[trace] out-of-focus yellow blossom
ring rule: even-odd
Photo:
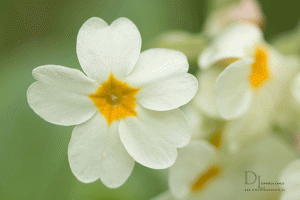
[[[182,199],[224,200],[241,199],[242,196],[244,200],[263,199],[279,198],[280,192],[249,192],[245,196],[245,189],[253,189],[258,188],[258,183],[251,185],[245,184],[245,171],[251,171],[258,175],[261,175],[261,179],[266,182],[276,182],[279,178],[279,174],[287,163],[296,158],[296,154],[284,143],[274,136],[267,136],[243,149],[238,153],[233,155],[228,153],[224,149],[218,150],[212,145],[204,141],[194,141],[184,148],[179,150],[178,158],[174,165],[170,168],[169,177],[169,188],[171,189],[155,199],[161,200],[176,199]],[[278,186],[272,186],[272,189],[278,189]]]

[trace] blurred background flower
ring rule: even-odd
[[[26,100],[26,91],[30,84],[34,82],[31,72],[36,67],[48,64],[56,64],[81,69],[76,54],[76,39],[79,28],[88,19],[94,16],[99,17],[110,23],[120,17],[127,17],[135,23],[141,32],[143,43],[142,50],[152,47],[164,47],[179,50],[185,53],[189,59],[191,68],[189,72],[196,74],[198,70],[196,61],[199,55],[210,42],[211,38],[203,34],[204,22],[210,14],[240,1],[234,0],[161,0],[143,1],[136,0],[92,1],[85,0],[41,1],[13,1],[3,0],[0,4],[0,79],[1,83],[0,92],[1,96],[0,113],[0,199],[149,199],[168,189],[167,170],[152,170],[137,164],[134,168],[132,175],[122,187],[113,190],[107,188],[99,181],[89,184],[80,183],[72,174],[67,159],[67,149],[73,127],[62,127],[50,124],[39,117],[31,110]],[[293,54],[299,56],[300,32],[297,26],[300,15],[296,0],[259,0],[260,4],[267,21],[266,27],[264,31],[265,39],[284,54]],[[277,134],[288,143],[293,144],[299,142],[293,142],[293,135],[299,134],[294,122],[300,119],[298,113],[293,114],[292,120],[289,120],[291,111],[296,111],[285,104],[279,110],[275,121],[276,131],[287,134]],[[221,122],[204,113],[198,119],[190,122],[195,131],[194,138],[199,132],[200,128],[204,132],[198,137],[211,133],[220,126]],[[293,108],[297,108],[297,103],[291,102]],[[285,97],[290,99],[291,95],[287,93]]]

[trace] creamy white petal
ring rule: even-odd
[[[198,61],[197,59],[198,65],[202,70],[207,69],[211,67],[216,61],[213,61],[213,56],[216,50],[217,49],[213,47],[215,46],[208,46],[207,48],[203,50],[202,54],[199,54]]]
[[[264,137],[260,138],[254,142],[250,143],[235,154],[231,154],[227,152],[223,152],[220,157],[221,175],[200,191],[194,195],[191,199],[212,200],[228,199],[229,200],[241,199],[245,200],[262,199],[277,199],[279,194],[280,193],[272,191],[268,192],[266,191],[260,192],[247,192],[245,196],[245,189],[257,189],[258,185],[257,183],[250,185],[245,185],[245,171],[251,171],[255,172],[257,176],[261,176],[261,182],[279,182],[279,174],[286,164],[297,157],[296,153],[287,145],[282,140],[268,134]],[[279,185],[260,185],[268,189],[279,189]]]
[[[42,83],[38,81],[34,83],[28,88],[27,95],[27,99],[30,106],[34,111],[34,112],[45,120],[51,123],[66,126],[79,124],[84,122],[91,118],[95,113],[97,109],[91,99],[86,95],[74,92],[62,90],[61,88],[57,88],[52,85],[47,85]]]
[[[111,188],[115,188],[119,187],[124,184],[131,174],[133,170],[135,162],[134,160],[128,153],[121,142],[119,133],[118,128],[119,123],[114,123],[110,125],[109,132],[109,138],[104,142],[105,148],[102,154],[103,156],[102,169],[100,179],[107,187]]]
[[[249,145],[249,142],[260,135],[264,135],[269,132],[272,128],[273,123],[273,116],[279,115],[278,114],[275,109],[277,105],[280,101],[281,87],[284,85],[280,82],[278,83],[274,82],[270,84],[263,84],[259,90],[255,91],[255,95],[253,95],[253,99],[250,107],[246,114],[239,118],[231,121],[226,124],[226,128],[224,130],[227,140],[227,144],[229,145],[229,149],[233,152],[237,151],[243,146]]]
[[[106,120],[99,112],[92,118],[83,124],[77,125],[73,131],[68,150],[68,156],[71,169],[76,178],[82,182],[87,183],[93,182],[99,179],[109,188],[115,188],[121,186],[129,178],[134,166],[134,161],[126,151],[120,140],[118,130],[119,121],[116,121],[108,127]]]
[[[141,44],[141,36],[135,24],[126,18],[120,18],[116,20],[109,26],[100,18],[93,17],[84,23],[78,34],[77,41],[77,55],[80,63],[83,69],[88,76],[100,82],[106,81],[110,73],[113,73],[116,78],[123,78],[128,74],[129,74],[136,63],[140,54]]]
[[[280,200],[299,200],[300,194],[300,190],[290,190],[288,191],[283,193],[281,197],[280,196]]]
[[[193,101],[192,101],[187,104],[179,108],[183,111],[188,123],[191,130],[192,135],[192,139],[203,137],[205,131],[203,131],[203,123],[204,117],[201,113],[199,109],[195,104]]]
[[[178,158],[174,165],[170,168],[169,175],[169,186],[172,193],[175,197],[180,198],[185,198],[190,194],[192,186],[199,176],[206,172],[211,165],[216,161],[216,152],[214,147],[208,143],[204,141],[198,141],[194,140],[189,145],[184,148],[178,150]]]
[[[296,152],[291,149],[289,145],[280,138],[275,136],[269,132],[267,133],[254,142],[250,143],[238,153],[236,160],[240,160],[247,164],[247,167],[240,165],[239,169],[244,175],[244,171],[248,171],[248,169],[256,172],[256,174],[260,175],[268,182],[279,182],[280,178],[280,174],[286,165],[296,158],[297,158]],[[234,165],[233,160],[227,159],[228,165],[231,161],[232,165]],[[241,179],[245,179],[242,176]]]
[[[145,51],[141,53],[140,57],[135,67],[130,75],[126,79],[128,83],[134,87],[139,88],[147,84],[154,83],[158,81],[163,81],[184,74],[188,71],[189,65],[186,56],[181,52],[169,49],[155,48],[157,49],[150,49]]]
[[[249,111],[243,116],[238,119],[228,122],[224,131],[225,139],[229,149],[230,153],[235,153],[239,151],[242,147],[247,145],[256,138],[261,135],[266,134],[266,132],[270,131],[271,126],[270,125],[271,118],[270,113],[265,110],[261,105],[254,107],[250,107]]]
[[[191,134],[186,120],[181,110],[180,109],[176,109],[169,111],[160,111],[160,112],[149,110],[138,105],[136,106],[137,117],[128,117],[121,121],[119,126],[120,138],[129,154],[139,163],[147,167],[155,169],[163,169],[169,167],[174,163],[177,156],[177,148],[187,145],[191,137]]]
[[[220,118],[219,112],[216,106],[215,93],[215,84],[218,77],[224,69],[217,67],[216,68],[212,68],[206,71],[200,72],[197,78],[199,83],[198,87],[199,87],[198,91],[195,96],[194,100],[193,100],[198,107],[207,115],[210,117],[215,118]]]
[[[285,184],[281,186],[286,189],[284,196],[285,198],[282,199],[287,199],[286,196],[291,197],[300,197],[300,160],[299,158],[295,160],[287,165],[283,171],[280,178],[280,182],[282,182]],[[296,194],[299,196],[294,196]]]
[[[39,81],[46,85],[49,85],[56,88],[59,88],[65,91],[86,95],[89,95],[95,92],[99,86],[98,82],[88,77],[83,73],[79,70],[61,66],[55,65],[46,65],[35,68],[32,73],[34,78]]]
[[[299,70],[300,66],[300,61],[298,57],[294,56],[287,56],[283,55],[276,49],[271,46],[268,46],[268,51],[269,49],[268,56],[268,67],[270,72],[272,76],[279,80],[287,81],[291,79]]]
[[[297,101],[298,102],[300,103],[300,74],[298,74],[294,79],[291,86],[291,92],[293,96]]]
[[[231,119],[239,117],[245,113],[249,108],[251,104],[253,94],[250,81],[251,65],[253,61],[250,59],[245,59],[243,60],[237,61],[230,65],[221,73],[216,82],[215,90],[216,92],[216,104],[220,114],[223,118],[227,119]]]
[[[72,171],[76,178],[82,182],[87,183],[93,182],[100,178],[103,158],[103,154],[105,147],[105,143],[107,140],[109,132],[107,123],[101,115],[97,113],[95,116],[88,121],[75,127],[72,134],[68,149],[68,157],[70,166]]]
[[[240,59],[244,58],[248,56],[253,56],[254,54],[255,47],[259,42],[263,40],[263,36],[261,31],[259,27],[257,26],[244,23],[245,24],[236,24],[231,26],[224,30],[222,34],[218,35],[210,47],[207,48],[199,58],[198,62],[200,69],[206,69],[210,67],[214,64],[224,59]]]
[[[166,80],[162,82],[154,83],[147,85],[140,90],[137,95],[137,101],[144,107],[152,110],[161,111],[169,110],[177,108],[189,102],[195,95],[197,91],[198,87],[198,83],[196,78],[192,75],[187,73],[180,76]]]

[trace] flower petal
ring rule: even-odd
[[[79,70],[55,65],[46,65],[35,68],[32,73],[34,78],[39,81],[30,86],[27,92],[28,103],[33,110],[40,116],[48,122],[61,125],[73,125],[82,123],[92,117],[96,111],[96,109],[92,101],[88,97],[89,94],[93,93],[97,90],[98,84],[96,81],[91,79],[86,76]]]
[[[110,134],[109,138],[105,142],[106,147],[102,154],[103,156],[102,168],[100,180],[108,187],[111,188],[115,188],[119,187],[124,184],[131,174],[133,170],[135,162],[133,158],[128,154],[121,141],[120,136],[118,130],[118,123],[115,123],[110,126],[110,132],[107,134]]]
[[[95,92],[99,86],[98,82],[88,77],[83,73],[79,70],[61,66],[55,65],[45,65],[35,68],[32,73],[34,78],[39,81],[46,85],[50,85],[57,88],[74,93],[84,94],[85,95],[89,95]]]
[[[290,163],[289,163],[283,171],[281,175],[280,182],[282,182],[284,183],[283,187],[286,189],[286,193],[287,193],[291,190],[298,190],[298,194],[300,195],[300,187],[299,183],[300,177],[300,159],[297,159]]]
[[[177,156],[177,148],[185,146],[189,142],[191,135],[187,122],[181,110],[180,109],[176,109],[169,111],[165,111],[159,112],[148,110],[138,105],[137,104],[136,111],[138,115],[137,117],[128,117],[121,121],[119,126],[120,138],[129,154],[139,163],[147,167],[155,169],[163,169],[169,167],[174,163]]]
[[[210,117],[215,118],[220,118],[219,112],[216,105],[215,94],[215,84],[218,77],[221,73],[223,69],[219,68],[211,68],[211,69],[201,72],[197,78],[199,82],[198,88],[199,87],[197,94],[195,96],[194,100],[193,100],[198,107],[207,115]]]
[[[298,197],[299,199],[300,194],[300,190],[298,189],[291,189],[291,190],[284,192],[280,198],[280,200],[293,200],[293,199],[297,200]]]
[[[216,160],[216,152],[214,147],[208,143],[204,141],[200,141],[194,140],[187,146],[185,148],[179,149],[178,154],[178,158],[174,165],[170,168],[169,175],[169,186],[172,193],[175,197],[179,198],[186,198],[191,191],[191,187],[196,179],[208,169]]]
[[[204,138],[202,137],[205,132],[204,130],[203,132],[203,124],[204,116],[202,116],[201,112],[197,106],[192,102],[189,103],[179,108],[183,111],[183,112],[186,118],[192,133],[192,139],[199,138]]]
[[[145,51],[141,53],[140,57],[135,67],[132,71],[130,75],[126,78],[127,82],[134,87],[139,88],[147,84],[153,83],[159,81],[163,81],[171,78],[176,77],[185,73],[188,71],[189,65],[186,56],[181,52],[173,50],[167,49],[162,49],[156,48],[158,49],[150,49]]]
[[[291,85],[291,92],[293,96],[297,101],[298,102],[300,103],[300,74],[298,74],[294,79]]]
[[[30,106],[34,111],[34,112],[45,120],[51,123],[66,126],[79,124],[85,122],[93,116],[97,110],[92,101],[87,96],[73,92],[61,90],[60,88],[56,88],[52,86],[46,85],[38,81],[34,83],[28,88],[27,95],[27,99]]]
[[[217,37],[211,46],[204,50],[203,54],[199,57],[198,64],[201,69],[206,69],[210,67],[214,64],[220,61],[225,59],[229,60],[234,59],[232,60],[244,58],[253,54],[255,49],[255,45],[263,39],[262,33],[258,26],[248,24],[238,24],[228,27],[222,34]]]
[[[77,41],[77,55],[80,63],[83,69],[89,77],[99,81],[100,83],[107,80],[110,74],[112,72],[117,79],[124,78],[128,74],[129,74],[136,63],[140,54],[141,44],[141,36],[135,24],[126,18],[120,18],[116,20],[109,26],[100,18],[93,17],[84,23],[78,34]]]
[[[196,78],[192,74],[185,74],[162,82],[154,83],[147,85],[140,90],[137,95],[137,101],[144,107],[152,110],[161,111],[169,110],[177,108],[189,102],[195,95],[197,91],[198,87],[198,83]]]
[[[264,135],[272,129],[273,122],[274,118],[272,117],[278,115],[276,110],[274,109],[280,101],[280,98],[278,98],[282,91],[280,88],[282,85],[279,81],[279,83],[274,82],[271,84],[266,84],[262,86],[259,90],[255,91],[255,95],[252,100],[251,105],[249,109],[246,114],[239,118],[226,123],[226,127],[224,130],[224,134],[227,140],[226,144],[228,145],[230,151],[234,153],[240,150],[243,146],[247,146],[253,139],[259,137],[260,135]]]
[[[286,56],[282,54],[276,49],[271,46],[265,45],[268,47],[269,51],[269,58],[268,56],[269,68],[270,72],[276,79],[286,81],[291,79],[299,70],[300,65],[300,61],[298,57],[294,56]]]
[[[229,66],[221,73],[216,82],[215,90],[216,92],[216,104],[218,109],[221,116],[226,119],[230,119],[237,118],[244,114],[249,108],[251,104],[253,94],[252,93],[251,85],[249,75],[250,77],[252,60],[250,59],[245,59],[243,60],[237,61]]]
[[[245,171],[253,171],[257,176],[261,176],[261,181],[264,182],[266,181],[271,183],[279,182],[278,175],[286,164],[297,157],[296,153],[281,139],[276,137],[269,132],[265,132],[265,137],[262,137],[248,144],[238,152],[234,154],[231,154],[226,151],[221,152],[220,159],[221,157],[221,174],[201,191],[195,194],[194,200],[203,199],[222,199],[230,200],[241,199],[245,200],[262,199],[270,199],[270,197],[275,197],[273,199],[278,196],[275,191],[254,192],[250,192],[245,195],[245,189],[257,189],[257,183],[250,185],[244,185],[241,191],[241,183],[245,184]],[[268,188],[280,189],[279,185],[264,185]],[[250,175],[249,173],[249,182],[255,178]],[[178,154],[178,161],[180,158]]]
[[[82,182],[87,183],[93,182],[100,178],[105,185],[110,188],[115,188],[121,186],[129,178],[134,166],[134,161],[126,151],[120,140],[118,130],[118,122],[113,123],[108,127],[107,123],[103,116],[98,112],[93,118],[83,124],[77,125],[73,131],[70,143],[69,142],[68,154],[70,166],[72,171],[76,178]]]

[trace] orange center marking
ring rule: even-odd
[[[268,53],[267,49],[262,46],[258,46],[256,49],[255,57],[255,61],[252,65],[252,72],[250,76],[250,78],[251,84],[254,89],[257,89],[265,80],[269,78],[269,74],[267,64],[267,57],[268,57],[267,53]]]
[[[93,100],[93,101],[101,113],[106,119],[107,123],[110,125],[113,121],[130,116],[136,116],[135,105],[136,107],[135,100],[136,102],[135,94],[140,90],[131,87],[125,83],[118,80],[111,74],[106,82],[102,83],[95,93],[88,96]]]
[[[218,166],[214,166],[212,167],[204,174],[199,177],[192,186],[192,192],[197,192],[201,190],[206,185],[207,185],[208,182],[214,178],[215,178],[220,174],[221,170],[222,169]]]

